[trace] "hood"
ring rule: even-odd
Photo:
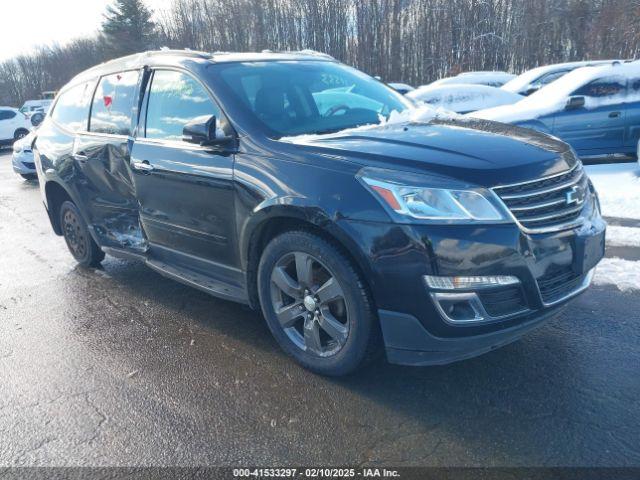
[[[451,119],[437,119],[425,124],[408,123],[388,125],[327,135],[290,137],[288,142],[308,151],[354,162],[368,166],[443,175],[477,185],[490,186],[520,182],[565,171],[574,165],[577,159],[568,145],[558,139],[529,129],[483,120],[460,117]]]

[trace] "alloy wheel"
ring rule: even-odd
[[[348,340],[350,323],[345,294],[337,278],[323,263],[313,256],[302,252],[293,252],[285,255],[276,263],[271,274],[271,300],[277,319],[289,339],[300,349],[321,357],[328,357],[337,354]]]

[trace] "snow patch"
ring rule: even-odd
[[[407,94],[406,96],[416,101],[423,102],[435,107],[441,107],[456,112],[467,112],[499,106],[513,104],[520,101],[524,98],[520,95],[497,88],[484,85],[460,84],[453,85],[431,85],[423,86]]]
[[[507,72],[497,71],[475,71],[473,72],[465,72],[453,77],[446,77],[435,81],[430,84],[431,86],[461,84],[471,84],[493,86],[502,85],[516,78],[515,75]]]
[[[611,225],[607,227],[606,238],[606,244],[609,246],[636,247],[640,247],[640,228],[626,227]]]
[[[604,258],[598,265],[594,278],[593,283],[597,285],[614,285],[622,292],[640,290],[640,262],[634,261],[630,261],[618,258]]]
[[[280,137],[280,141],[296,143],[302,143],[319,139],[328,139],[341,136],[360,133],[389,126],[396,126],[401,124],[416,123],[428,123],[436,119],[446,119],[461,118],[456,113],[440,108],[435,108],[428,105],[421,105],[415,108],[408,108],[400,112],[393,110],[388,118],[379,115],[380,124],[370,124],[357,127],[344,129],[336,132],[325,134],[305,134],[294,136]]]
[[[609,217],[628,218],[640,220],[640,166],[636,163],[625,163],[623,164],[611,164],[586,166],[585,168],[599,195],[603,217]]]

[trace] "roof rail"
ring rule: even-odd
[[[167,47],[163,47],[159,50],[148,51],[144,53],[148,56],[176,55],[198,58],[207,59],[213,58],[211,54],[207,52],[192,50],[187,48],[185,49],[170,49]]]
[[[335,58],[328,54],[310,49],[294,50],[293,51],[264,49],[260,53],[271,54],[297,54],[322,57],[333,60],[335,60]]]
[[[308,49],[304,49],[296,52],[292,52],[292,53],[296,53],[308,55],[312,55],[326,58],[334,60],[336,59],[332,56],[323,52],[315,51],[317,50]]]

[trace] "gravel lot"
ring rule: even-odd
[[[355,376],[335,381],[306,372],[283,355],[274,343],[260,314],[229,302],[221,301],[157,275],[142,265],[108,257],[101,270],[77,268],[60,237],[54,236],[41,203],[37,183],[26,182],[12,172],[8,153],[0,156],[0,453],[1,466],[122,465],[179,465],[366,464],[462,466],[640,466],[640,294],[632,287],[620,292],[612,283],[599,283],[568,306],[559,317],[517,343],[475,359],[443,367],[415,368],[391,366],[382,361]],[[614,246],[612,252],[639,268],[640,246]]]

